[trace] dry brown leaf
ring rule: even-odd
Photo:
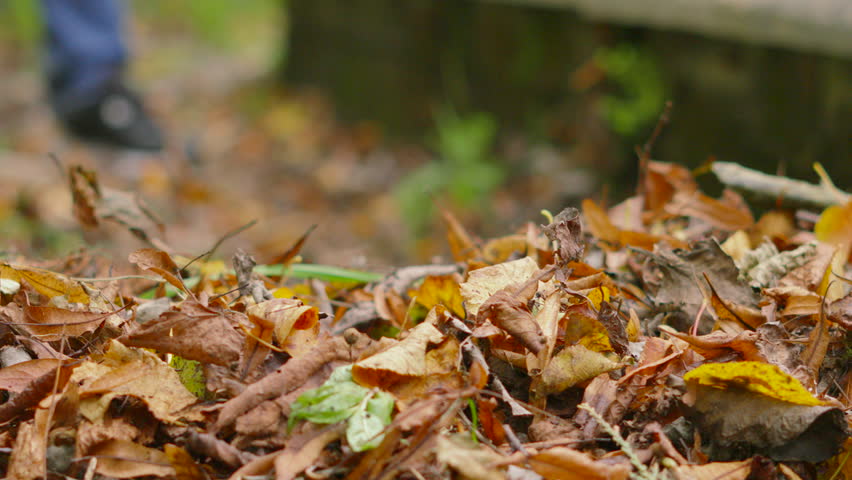
[[[765,323],[766,319],[759,309],[726,301],[720,297],[709,278],[705,274],[705,280],[710,289],[711,294],[710,303],[720,321],[728,321],[737,323],[739,325],[748,327],[754,329]]]
[[[493,466],[504,457],[482,445],[473,444],[468,437],[457,435],[449,437],[442,435],[437,438],[437,444],[435,448],[435,452],[438,462],[445,464],[465,478],[481,480],[501,480],[505,478],[505,473]]]
[[[423,376],[427,374],[426,351],[429,344],[436,344],[442,341],[445,336],[432,324],[427,321],[416,326],[408,332],[408,336],[389,348],[355,363],[352,368],[352,375],[356,382],[363,385],[372,387],[379,386],[386,389],[390,386],[407,378]]]
[[[33,480],[45,478],[45,458],[46,450],[44,425],[36,426],[36,422],[30,421],[22,424],[19,428],[7,467],[6,478],[20,480]]]
[[[623,357],[629,353],[629,346],[628,335],[626,329],[626,322],[624,322],[618,312],[609,302],[602,300],[600,303],[597,319],[605,328],[608,335],[609,343],[616,354]]]
[[[626,464],[609,464],[594,460],[586,454],[579,451],[564,447],[555,447],[532,454],[527,461],[535,472],[547,479],[574,480],[625,480],[629,477],[631,470]]]
[[[605,210],[597,205],[595,202],[589,199],[585,199],[582,203],[583,217],[588,227],[591,234],[595,237],[614,246],[619,245],[620,241],[619,235],[620,231],[610,220]]]
[[[120,478],[132,478],[146,476],[166,477],[175,475],[175,471],[171,465],[166,454],[161,451],[143,446],[133,442],[124,440],[109,440],[95,446],[85,454],[98,457],[96,472],[107,477]]]
[[[101,219],[113,221],[124,227],[139,239],[147,243],[160,245],[163,243],[158,237],[164,233],[164,227],[151,213],[141,200],[136,195],[126,192],[99,186],[96,173],[79,166],[72,166],[69,170],[70,187],[74,204],[74,214],[84,227],[93,228],[98,226]]]
[[[23,312],[26,325],[22,325],[22,327],[43,341],[51,342],[60,340],[64,337],[77,337],[95,330],[109,319],[113,313],[77,312],[61,308],[37,306],[24,306]]]
[[[796,234],[796,228],[792,212],[788,211],[772,210],[763,214],[757,222],[751,232],[750,238],[755,245],[760,243],[766,239],[776,239],[785,242]]]
[[[849,433],[842,411],[835,407],[799,405],[741,389],[734,386],[724,389],[687,382],[690,390],[684,401],[694,409],[693,419],[701,430],[703,439],[710,444],[709,452],[711,459],[722,461],[739,460],[755,454],[760,454],[779,461],[796,461],[821,462],[832,456]]]
[[[212,430],[216,431],[231,426],[239,417],[267,400],[284,395],[304,385],[308,380],[328,363],[336,361],[352,362],[364,353],[366,349],[373,347],[373,342],[366,336],[355,331],[346,333],[346,341],[342,336],[323,337],[309,353],[289,360],[274,372],[267,375],[249,386],[222,406],[216,424]]]
[[[26,386],[23,391],[13,396],[3,404],[0,404],[0,424],[7,422],[22,414],[40,402],[52,393],[63,390],[77,365],[76,363],[64,362],[60,367],[47,371],[41,376],[35,379]]]
[[[644,178],[644,187],[645,203],[647,210],[657,215],[672,198],[676,192],[692,193],[698,189],[691,173],[686,167],[672,163],[656,161],[648,161]]]
[[[107,418],[103,422],[93,423],[83,418],[77,426],[76,444],[79,452],[86,452],[96,445],[112,439],[130,441],[144,441],[149,440],[143,432],[148,426],[142,426],[138,427],[130,424],[133,418]]]
[[[180,270],[167,252],[151,248],[144,248],[131,253],[128,258],[128,261],[138,266],[139,268],[153,272],[160,276],[170,284],[181,291],[186,292],[188,291],[180,276]]]
[[[558,246],[559,262],[563,265],[569,262],[580,260],[583,254],[584,248],[584,243],[579,211],[576,208],[570,207],[565,209],[556,216],[550,224],[543,228],[543,232],[551,242],[556,242]]]
[[[173,444],[166,444],[164,447],[164,452],[176,474],[176,480],[205,480],[208,478],[195,461],[186,450]]]
[[[476,317],[482,304],[498,291],[508,286],[523,283],[539,270],[537,263],[530,256],[525,258],[478,269],[470,272],[466,281],[460,284],[460,289],[468,315],[472,318]]]
[[[527,256],[532,249],[525,235],[514,234],[496,238],[486,242],[481,248],[483,260],[489,264],[496,264],[508,261],[512,258],[517,258],[521,256]]]
[[[293,330],[307,330],[313,328],[319,320],[319,312],[316,307],[305,305],[300,300],[287,298],[277,298],[259,303],[248,307],[246,312],[252,322],[258,324],[265,322],[272,326],[275,338],[279,345],[284,344]]]
[[[542,293],[544,300],[543,304],[535,314],[535,321],[540,327],[545,339],[545,347],[540,353],[539,363],[544,364],[552,355],[558,339],[560,318],[562,317],[561,306],[561,301],[563,297],[561,290],[554,289]]]
[[[692,324],[697,317],[702,305],[705,301],[705,293],[701,290],[706,288],[705,278],[709,278],[720,297],[731,303],[754,307],[757,303],[757,298],[751,287],[739,279],[739,270],[730,257],[724,253],[718,243],[711,241],[700,241],[689,251],[659,248],[652,254],[647,254],[659,269],[656,276],[650,272],[646,272],[646,283],[653,287],[649,293],[653,294],[657,303],[682,311],[688,324]]]
[[[574,345],[564,349],[552,358],[542,372],[540,382],[536,387],[536,393],[540,395],[549,395],[561,392],[575,385],[593,378],[603,373],[620,368],[621,365],[602,354],[588,349],[581,345]]]
[[[502,416],[498,411],[498,403],[495,397],[486,399],[480,396],[475,399],[479,419],[482,431],[489,440],[494,444],[499,446],[506,442],[506,432],[501,421]]]
[[[682,241],[667,235],[659,236],[639,231],[621,230],[613,224],[605,211],[591,200],[585,199],[582,204],[584,218],[592,235],[613,247],[633,246],[651,251],[658,242],[663,241],[676,248],[685,248],[689,245]]]
[[[831,270],[831,263],[836,251],[834,247],[824,243],[817,244],[815,255],[808,260],[806,264],[789,272],[777,282],[780,287],[800,287],[806,290],[820,294],[819,290],[826,276],[826,272]]]
[[[716,357],[731,350],[741,353],[743,360],[756,361],[766,361],[756,344],[759,338],[759,334],[747,330],[734,335],[723,331],[717,331],[704,335],[695,336],[677,331],[665,324],[658,327],[660,331],[671,336],[687,342],[695,351],[704,356],[710,358]]]
[[[481,253],[466,230],[454,215],[446,209],[441,209],[442,218],[447,228],[447,234],[448,242],[453,258],[455,262],[463,262],[476,259],[482,257]]]
[[[713,462],[701,465],[680,465],[675,469],[680,478],[686,478],[694,480],[717,480],[721,479],[728,480],[746,480],[751,472],[750,464],[752,460],[743,460],[736,462]]]
[[[319,341],[321,331],[319,323],[315,323],[312,327],[305,329],[292,330],[284,341],[280,345],[281,349],[293,358],[301,356],[308,353]]]
[[[56,370],[57,366],[63,362],[57,359],[37,359],[20,363],[0,369],[0,390],[5,390],[17,393],[23,392],[29,385],[37,379]]]
[[[819,378],[819,371],[825,359],[831,340],[830,329],[830,325],[824,314],[820,314],[817,319],[817,323],[808,336],[807,344],[800,357],[802,363],[806,368],[808,373],[816,384]]]
[[[515,294],[515,289],[510,287],[494,294],[480,307],[477,319],[477,323],[483,323],[487,320],[506,332],[534,354],[539,353],[545,346],[545,340],[544,335],[540,327],[533,317],[527,305],[529,298],[519,297]]]
[[[754,218],[740,196],[727,189],[723,194],[722,200],[717,200],[698,192],[677,192],[672,200],[664,209],[672,215],[677,215],[700,219],[716,228],[727,231],[733,231],[749,229],[754,225]]]
[[[341,437],[344,425],[340,424],[317,431],[313,431],[306,435],[289,440],[286,448],[275,456],[275,480],[289,480],[297,478],[301,473],[318,459],[327,445]]]
[[[852,294],[849,294],[844,297],[833,302],[829,306],[827,315],[828,319],[848,330],[852,330]]]
[[[130,334],[118,340],[130,347],[148,348],[181,356],[186,359],[226,366],[239,359],[239,353],[244,340],[243,336],[235,330],[236,322],[231,320],[221,313],[209,308],[197,304],[197,308],[184,308],[184,311],[170,311],[163,314],[158,318],[145,323]],[[195,302],[186,301],[182,304],[186,307]]]
[[[196,412],[182,411],[197,401],[196,397],[186,389],[179,379],[177,372],[155,355],[142,349],[128,348],[113,339],[101,363],[86,361],[75,369],[72,380],[80,385],[81,399],[80,412],[91,421],[97,421],[103,418],[111,400],[117,396],[128,395],[138,398],[143,401],[155,417],[165,422],[176,422],[182,419],[199,421],[203,418]]]

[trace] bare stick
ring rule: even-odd
[[[785,177],[770,175],[730,162],[717,162],[713,163],[711,169],[721,183],[738,190],[771,200],[781,198],[783,204],[787,206],[812,207],[824,208],[838,203],[843,204],[852,200],[852,195],[827,185],[818,185]]]

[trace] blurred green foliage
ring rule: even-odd
[[[614,132],[626,137],[632,137],[643,132],[647,127],[655,122],[666,100],[666,90],[658,67],[652,55],[629,44],[620,44],[613,47],[600,48],[596,53],[595,61],[606,74],[607,78],[615,87],[615,91],[603,97],[601,105],[602,112]]]
[[[36,43],[41,31],[40,8],[37,1],[31,0],[6,0],[0,3],[0,41],[7,44],[12,44],[18,49],[31,50]]]
[[[281,30],[281,16],[286,12],[281,0],[247,0],[239,2],[231,0],[192,0],[182,1],[160,0],[143,0],[129,3],[128,9],[144,23],[157,25],[158,30],[186,33],[212,45],[225,48],[239,46],[244,42],[253,40],[259,32],[273,28]],[[0,41],[28,55],[36,53],[39,44],[42,23],[40,2],[36,0],[3,0],[0,4]]]
[[[244,42],[254,41],[259,33],[270,28],[282,30],[280,20],[285,10],[282,0],[246,0],[242,1],[224,0],[189,0],[185,1],[153,0],[133,2],[133,11],[146,21],[176,31],[185,32],[217,47],[229,48],[242,46]]]
[[[506,177],[506,168],[492,154],[497,134],[497,123],[493,116],[485,113],[460,114],[450,108],[444,108],[435,115],[436,130],[433,142],[438,158],[412,171],[396,185],[395,193],[402,216],[412,234],[419,236],[424,233],[434,215],[433,199],[447,197],[453,207],[462,210],[478,209],[487,211],[489,199]]]
[[[35,255],[45,258],[52,258],[68,254],[84,245],[83,239],[79,231],[57,228],[36,219],[28,217],[18,210],[0,209],[0,238],[3,238],[3,243],[0,249],[0,258],[16,254]]]

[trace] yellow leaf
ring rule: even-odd
[[[210,277],[217,278],[226,272],[226,266],[222,260],[214,260],[210,261],[207,261],[200,264],[199,267],[201,274]]]
[[[603,373],[620,368],[620,365],[601,353],[590,350],[581,345],[574,345],[564,349],[551,359],[550,363],[546,366],[541,375],[541,382],[536,389],[539,395],[547,395],[561,392],[577,384],[595,377]]]
[[[613,350],[606,328],[597,319],[581,314],[571,314],[568,319],[565,329],[564,341],[566,345],[579,344],[590,350],[597,352],[608,352]]]
[[[840,452],[826,462],[827,471],[828,473],[826,478],[841,480],[852,480],[852,438],[848,438],[845,442]]]
[[[610,301],[610,292],[608,288],[604,286],[600,286],[600,287],[593,290],[586,296],[592,303],[595,309],[599,311],[602,301]]]
[[[798,380],[783,371],[777,366],[760,362],[750,361],[704,364],[687,373],[683,378],[688,382],[694,382],[700,385],[718,388],[736,387],[779,400],[800,405],[811,406],[823,405],[823,402],[814,397]]]
[[[59,296],[65,296],[69,302],[76,303],[89,303],[89,297],[78,281],[73,280],[63,275],[46,270],[31,267],[12,265],[5,263],[0,263],[0,278],[12,280],[19,282],[23,280],[41,294],[51,298]]]
[[[164,447],[164,452],[175,471],[177,480],[203,480],[207,477],[194,460],[183,448],[172,444],[166,444]]]
[[[442,275],[438,276],[432,275],[426,277],[418,289],[409,292],[409,296],[416,299],[417,303],[429,310],[439,304],[444,306],[459,318],[464,319],[465,316],[459,284],[454,275]]]
[[[637,342],[640,340],[641,332],[641,324],[637,313],[631,308],[628,322],[626,328],[627,335],[630,342]]]
[[[834,277],[831,273],[843,274],[852,248],[852,201],[843,206],[835,205],[824,210],[814,228],[817,239],[832,246],[837,249],[830,265],[831,272],[827,272],[818,293],[823,294],[830,300],[834,300],[843,296],[844,292],[841,284],[836,282],[829,286]]]

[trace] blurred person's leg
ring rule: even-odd
[[[48,85],[51,103],[59,119],[70,132],[84,139],[100,141],[127,148],[154,150],[162,148],[163,141],[161,132],[149,116],[139,97],[126,87],[122,77],[128,56],[124,38],[123,12],[120,0],[42,0],[46,20]]]

